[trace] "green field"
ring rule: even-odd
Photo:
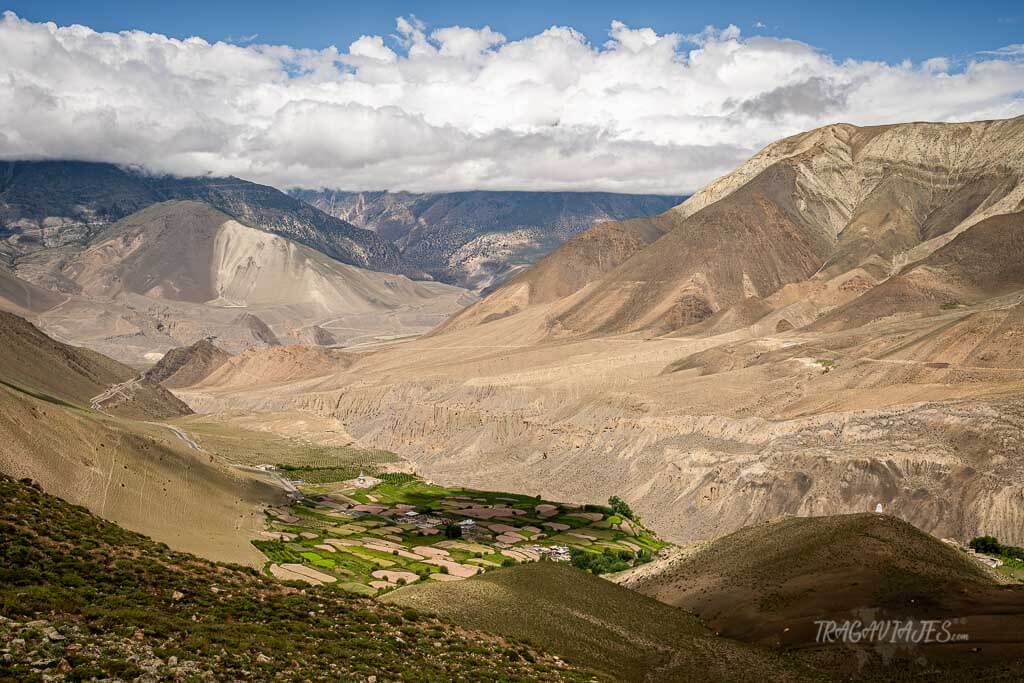
[[[376,486],[323,492],[316,486],[303,487],[307,497],[286,509],[271,510],[266,530],[281,537],[253,542],[266,555],[268,572],[273,564],[303,564],[338,580],[328,585],[346,589],[385,591],[409,583],[447,581],[516,564],[547,560],[570,563],[595,573],[619,571],[647,561],[666,545],[644,527],[602,506],[577,507],[523,495],[438,486],[406,474],[385,476]],[[390,577],[372,576],[381,570],[403,574]],[[289,469],[283,473],[291,478],[298,470]]]
[[[1005,556],[1000,556],[1004,563],[1001,567],[997,568],[997,572],[1006,577],[1017,582],[1024,583],[1024,561],[1019,559]]]

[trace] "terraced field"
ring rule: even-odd
[[[308,487],[304,499],[290,506],[268,509],[267,528],[254,544],[267,556],[266,573],[315,585],[332,584],[344,590],[369,595],[420,582],[461,580],[498,568],[544,560],[563,562],[590,569],[595,573],[632,567],[649,560],[667,545],[638,523],[604,506],[578,506],[519,495],[437,486],[407,474],[382,474],[383,480],[367,478],[326,494],[317,487]]]

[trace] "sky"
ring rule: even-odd
[[[1024,115],[1024,7],[1019,3],[796,3],[478,2],[195,2],[159,3],[94,0],[90,2],[10,2],[0,24],[0,159],[74,158],[134,165],[157,173],[234,175],[283,187],[433,191],[477,189],[568,190],[687,193],[730,170],[774,139],[830,123],[877,124],[916,120],[959,121]]]

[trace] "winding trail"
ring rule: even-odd
[[[111,386],[103,392],[95,396],[90,399],[90,406],[92,410],[103,413],[102,404],[118,395],[126,399],[130,399],[129,391],[133,390],[140,380],[140,377],[135,377],[131,379]]]
[[[163,427],[173,432],[176,436],[187,444],[191,449],[203,452],[207,452],[203,448],[196,443],[185,431],[176,426],[164,423],[152,422],[147,423]]]
[[[289,481],[274,471],[263,470],[253,466],[234,464],[231,466],[242,471],[252,472],[263,475],[268,476],[272,479],[289,493],[297,496],[301,495],[299,489]]]

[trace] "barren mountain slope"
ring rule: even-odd
[[[62,302],[65,297],[55,292],[39,287],[16,276],[5,268],[0,265],[0,309],[20,315],[32,315],[53,308]]]
[[[341,351],[312,346],[289,345],[253,349],[228,359],[216,369],[198,381],[182,386],[198,390],[208,386],[220,389],[237,389],[255,385],[264,386],[296,381],[332,374],[351,365],[353,358]]]
[[[899,273],[813,324],[813,329],[830,330],[859,326],[880,318],[903,314],[935,314],[942,308],[955,308],[961,304],[976,303],[1024,289],[1024,213],[1019,212],[993,216],[980,221],[923,259],[905,268]]]
[[[210,339],[202,339],[190,346],[170,349],[160,361],[144,373],[145,378],[169,388],[183,387],[198,383],[224,364],[231,356],[219,348]]]
[[[672,229],[679,222],[671,212],[656,216],[625,221],[601,223],[575,236],[543,259],[535,266],[505,283],[482,300],[464,309],[444,322],[434,333],[437,334],[482,324],[516,313],[530,306],[552,302],[575,293],[587,285],[598,280],[633,255]]]
[[[661,333],[699,323],[751,298],[772,299],[787,285],[809,279],[820,287],[856,272],[870,285],[921,259],[988,217],[1019,211],[1024,195],[1024,117],[1010,120],[956,124],[907,124],[866,128],[843,125],[830,126],[774,143],[734,172],[714,182],[668,213],[676,220],[671,232],[611,270],[569,308],[552,317],[550,336],[639,331]],[[522,290],[503,287],[475,307],[470,325],[528,305]],[[508,285],[531,280],[529,271]]]
[[[658,214],[681,201],[682,197],[575,192],[494,192],[484,191],[426,194],[378,192],[352,192],[295,190],[292,194],[327,213],[376,232],[399,247],[403,260],[429,273],[436,279],[479,291],[493,286],[530,265],[572,236],[599,222]]]
[[[309,328],[318,327],[325,331],[313,338],[343,343],[349,339],[421,333],[467,302],[465,291],[438,283],[412,281],[403,276],[369,271],[338,262],[308,247],[242,224],[206,204],[190,201],[174,201],[151,205],[99,233],[85,251],[47,250],[25,258],[41,281],[60,281],[70,293],[67,300],[35,316],[48,333],[109,353],[138,366],[150,365],[167,351],[215,335],[225,350],[235,352],[305,335]]]
[[[57,342],[20,317],[0,311],[0,380],[21,389],[43,393],[54,398],[81,406],[88,406],[93,399],[115,384],[125,388],[100,402],[104,411],[131,417],[162,418],[184,415],[190,412],[186,406],[158,384],[146,380],[134,381],[138,374],[130,368],[97,353]]]
[[[0,164],[0,238],[0,254],[16,256],[50,247],[83,245],[100,231],[118,220],[155,203],[175,199],[199,200],[214,206],[241,221],[267,231],[283,235],[321,251],[340,261],[371,269],[392,272],[406,272],[396,249],[385,239],[324,213],[273,188],[230,177],[177,178],[154,176],[110,164],[70,161],[14,162]]]
[[[701,322],[713,314],[749,297],[764,297],[788,283],[807,279],[824,263],[835,241],[828,226],[793,201],[797,178],[792,168],[779,165],[769,168],[728,197],[700,211],[601,279],[583,299],[553,322],[553,333],[603,333],[644,329],[658,334]]]
[[[196,303],[216,301],[243,307],[255,304],[307,304],[325,313],[341,310],[356,312],[395,307],[445,288],[437,285],[415,283],[397,275],[377,274],[333,261],[312,249],[244,225],[208,205],[199,202],[185,201],[156,204],[121,221],[108,231],[101,234],[86,251],[62,265],[63,274],[80,285],[84,294],[112,297],[125,293]]]
[[[160,200],[142,177],[125,171],[115,165],[72,161],[60,162],[5,162],[0,165],[0,232],[4,239],[2,249],[5,254],[27,253],[44,248],[86,242],[99,230],[121,218]]]

